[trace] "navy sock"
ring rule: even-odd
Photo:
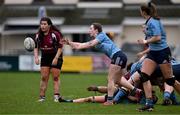
[[[130,95],[134,96],[136,93],[137,88],[135,86],[131,91],[129,95]]]
[[[64,100],[67,102],[73,102],[73,100]]]
[[[107,101],[112,101],[113,100],[113,96],[108,96],[107,99]]]
[[[59,99],[58,98],[59,102],[73,102],[73,100],[60,98]]]

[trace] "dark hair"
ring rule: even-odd
[[[63,36],[61,32],[58,30],[56,26],[54,26],[50,18],[48,17],[42,17],[40,21],[40,24],[43,20],[44,21],[48,22],[46,23],[51,26],[50,29],[54,31],[57,31],[61,36],[62,37]],[[44,31],[43,33],[40,27],[38,31],[39,35],[39,37],[38,35],[40,42],[44,37]]]
[[[133,62],[132,62],[128,64],[126,68],[127,71],[130,71],[133,64]]]
[[[99,23],[95,23],[91,24],[94,26],[94,29],[97,29],[99,33],[102,32],[102,25]]]
[[[53,25],[53,24],[50,18],[48,17],[42,17],[40,21],[40,23],[43,21],[47,21],[48,25]]]
[[[159,20],[160,18],[158,15],[157,11],[156,6],[154,3],[150,2],[147,3],[149,4],[142,4],[140,8],[142,12],[143,11],[147,13],[146,14],[154,18]]]

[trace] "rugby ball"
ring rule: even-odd
[[[35,42],[34,41],[31,37],[28,37],[24,39],[24,46],[26,50],[30,52],[34,50],[35,46]]]

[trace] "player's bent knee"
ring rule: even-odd
[[[150,78],[151,77],[147,74],[143,72],[137,72],[139,73],[141,77],[140,76],[140,81],[143,83],[149,80]]]
[[[175,78],[173,77],[171,78],[169,78],[165,80],[166,83],[171,86],[174,86],[175,82]]]

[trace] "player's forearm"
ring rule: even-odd
[[[146,40],[146,44],[150,43],[154,43],[160,41],[161,40],[161,36],[154,36],[151,38]]]
[[[68,43],[72,48],[77,49],[79,48],[77,48],[81,43],[69,41]]]
[[[34,57],[37,58],[38,56],[38,48],[35,48],[34,51]]]
[[[85,42],[87,43],[81,43],[78,47],[78,49],[86,49],[92,47],[91,43],[89,42]]]
[[[69,45],[75,49],[84,49],[89,48],[89,45],[87,43],[83,43],[73,42],[69,42]]]
[[[56,58],[58,59],[59,57],[62,53],[62,48],[58,48],[58,50],[55,57]]]
[[[148,47],[146,50],[142,51],[143,54],[147,54],[150,50]]]

